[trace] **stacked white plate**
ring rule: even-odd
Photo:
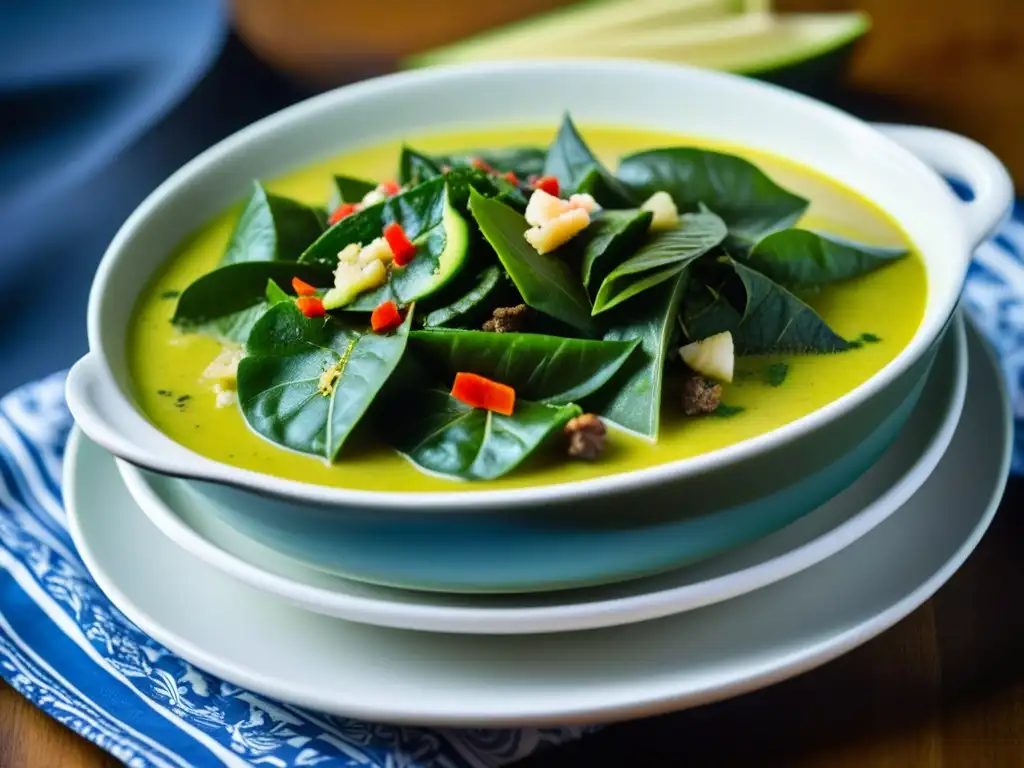
[[[781,680],[834,658],[891,626],[931,596],[965,560],[986,530],[1001,498],[1009,468],[1011,419],[997,364],[979,334],[959,321],[949,331],[917,408],[895,444],[852,487],[792,525],[753,544],[675,572],[605,587],[527,595],[456,595],[415,592],[358,583],[308,568],[228,529],[186,482],[145,472],[115,459],[77,432],[69,445],[64,490],[73,534],[85,562],[107,595],[137,625],[187,660],[231,682],[283,700],[335,713],[381,721],[489,726],[620,719],[704,703]]]

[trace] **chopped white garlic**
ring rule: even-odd
[[[555,219],[559,216],[571,210],[569,203],[538,188],[532,193],[525,212],[525,218],[532,227],[540,227]]]
[[[334,287],[324,295],[322,301],[326,309],[337,309],[351,302],[359,293],[379,287],[387,281],[387,266],[393,261],[393,253],[385,238],[377,238],[364,247],[354,243],[347,246],[338,254],[338,265],[334,272]]]
[[[590,222],[589,214],[584,209],[572,209],[539,226],[535,226],[525,232],[523,237],[541,254],[545,254],[555,250],[567,242],[588,226]]]
[[[234,389],[222,389],[219,384],[213,388],[216,396],[216,407],[220,408],[232,406],[237,403],[237,391]]]
[[[679,224],[679,212],[672,198],[666,191],[657,191],[640,206],[644,210],[652,212],[653,216],[650,228],[654,230],[664,230],[677,228]]]
[[[733,381],[735,353],[732,335],[728,330],[702,340],[685,345],[679,351],[682,359],[694,372],[712,379],[728,383]]]
[[[588,214],[592,214],[600,208],[593,196],[588,193],[579,193],[571,195],[568,201],[570,208],[575,209],[580,209],[585,210]]]
[[[213,382],[215,387],[231,390],[235,389],[237,380],[237,367],[244,353],[241,346],[229,344],[223,346],[221,350],[206,368],[201,376],[201,380]]]
[[[387,197],[387,193],[378,186],[378,187],[365,194],[361,201],[361,205],[365,208],[384,201]]]

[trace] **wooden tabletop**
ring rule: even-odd
[[[603,762],[620,765],[740,765],[850,768],[979,768],[1024,766],[1024,616],[1019,595],[1024,594],[1024,481],[1013,481],[994,525],[970,560],[934,598],[881,637],[816,671],[756,693],[699,709],[611,727],[576,744],[526,762],[523,766],[589,766]],[[863,7],[873,15],[876,27],[854,62],[849,85],[851,103],[866,116],[935,124],[963,132],[988,144],[1006,161],[1020,184],[1024,184],[1024,3],[1019,0],[973,0],[969,3],[933,0],[785,0],[777,4],[791,11]],[[94,768],[117,765],[113,759],[55,723],[0,683],[0,768]],[[523,9],[556,4],[560,0],[531,0]],[[472,1],[466,8],[510,7]],[[276,0],[246,0],[255,8]],[[323,8],[340,7],[332,1],[318,3]]]

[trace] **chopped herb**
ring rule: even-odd
[[[864,346],[863,342],[855,339],[848,341],[848,349],[858,349]]]
[[[185,394],[178,397],[177,400],[178,403],[183,403],[191,399],[191,395],[187,394]]]
[[[778,387],[784,382],[788,374],[789,365],[781,362],[769,365],[764,372],[764,381],[773,387]]]
[[[724,418],[732,417],[746,410],[743,406],[732,406],[724,403],[720,403],[714,413],[714,415]]]
[[[179,297],[181,292],[177,290],[168,290],[161,292],[160,299],[167,300],[174,299]]]
[[[160,389],[156,391],[159,396],[169,397],[172,396],[173,393],[169,390],[164,389]]]
[[[878,343],[882,341],[881,337],[878,336],[872,333],[862,333],[858,340],[865,343]]]

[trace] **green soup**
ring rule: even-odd
[[[223,212],[179,246],[142,293],[135,311],[127,351],[137,404],[159,429],[184,446],[217,461],[284,478],[361,490],[447,491],[521,487],[567,482],[634,470],[713,451],[774,430],[816,410],[866,381],[897,356],[914,334],[922,318],[926,299],[926,274],[917,253],[867,275],[827,287],[806,300],[844,338],[865,340],[858,348],[838,354],[738,358],[736,379],[725,387],[719,413],[687,419],[665,399],[660,435],[655,443],[612,429],[601,459],[592,463],[537,457],[500,480],[468,483],[428,475],[367,434],[346,445],[335,463],[288,451],[261,438],[248,428],[237,405],[218,407],[216,395],[201,375],[222,348],[213,337],[179,332],[170,321],[176,305],[173,296],[216,265],[223,253],[238,213],[238,209]],[[612,168],[618,156],[646,148],[690,144],[728,151],[751,160],[778,183],[812,201],[799,226],[876,245],[912,247],[903,230],[876,206],[830,179],[781,158],[735,147],[723,147],[658,133],[594,127],[586,131],[587,142]],[[329,195],[328,182],[333,172],[372,179],[393,177],[400,144],[395,142],[337,157],[269,182],[268,190],[312,204],[324,205]],[[422,137],[416,148],[435,152],[454,151],[470,146],[547,145],[553,133],[550,129],[478,132]]]

